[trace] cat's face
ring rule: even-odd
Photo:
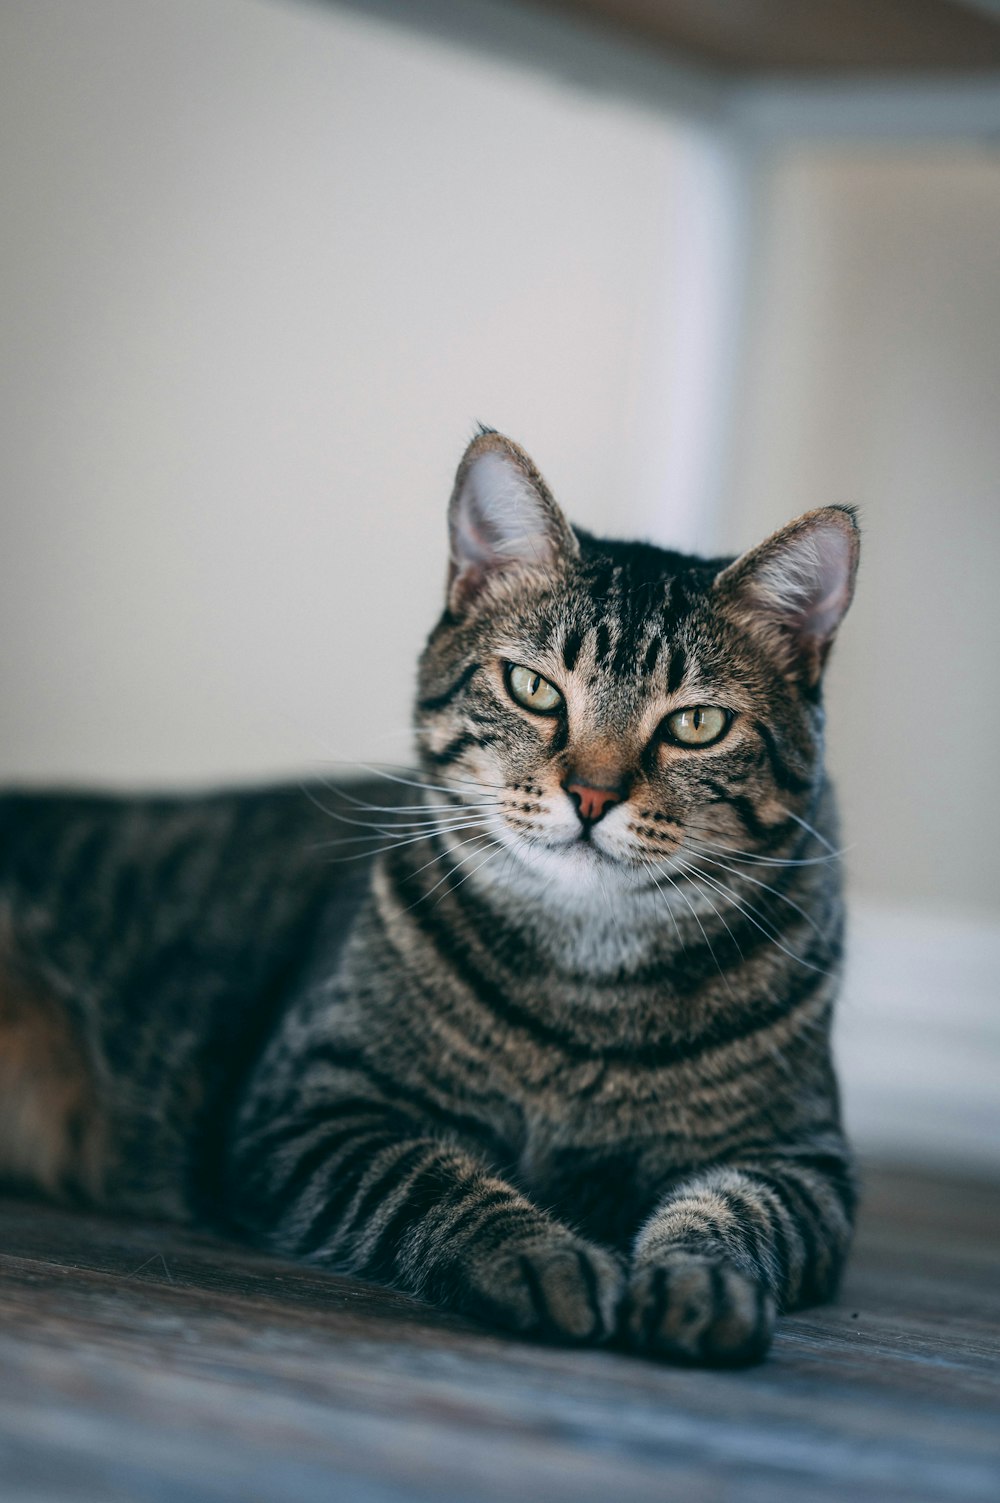
[[[858,538],[851,514],[835,508],[809,514],[736,563],[689,558],[646,545],[604,542],[571,531],[526,455],[497,434],[475,440],[461,465],[451,508],[452,560],[448,608],[422,655],[416,724],[427,782],[452,791],[498,845],[557,884],[622,881],[646,885],[690,859],[737,851],[765,856],[804,828],[821,756],[818,684],[826,651],[851,596]]]

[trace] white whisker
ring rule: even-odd
[[[827,941],[827,937],[812,916],[796,902],[776,888],[713,858],[699,852],[700,859],[725,871],[738,880],[750,883],[768,893],[791,908],[805,920],[822,940]]]
[[[404,833],[409,831],[428,830],[447,827],[456,820],[467,820],[473,812],[457,809],[444,818],[436,815],[429,815],[427,819],[410,819],[388,823],[383,820],[361,820],[327,809],[325,813],[338,822],[352,827],[365,829],[384,834]]]
[[[664,869],[658,868],[659,875],[663,876],[684,901],[695,920],[701,932],[711,956],[728,991],[733,995],[731,983],[721,965],[699,915],[682,887]],[[656,874],[652,878],[656,883]]]
[[[475,840],[480,839],[494,839],[485,834],[485,832],[468,837],[450,849],[450,855],[459,849],[470,844]],[[417,876],[428,867],[441,859],[440,853],[435,853],[428,861],[424,863],[413,872],[410,876]],[[416,906],[437,889],[441,882],[438,882],[429,892],[418,899],[409,907],[411,908]],[[449,870],[452,872],[458,869],[461,864],[461,859]],[[445,877],[440,880],[445,880]]]
[[[792,811],[784,808],[781,812],[798,824],[816,839],[833,855],[838,854],[830,841],[810,824]]]
[[[698,836],[697,845],[719,854],[729,855],[738,860],[752,864],[780,867],[810,866],[828,864],[841,858],[852,847],[844,847],[821,856],[806,858],[785,858],[764,856],[757,853],[741,851],[737,848],[725,845],[718,845],[702,840]],[[692,822],[688,829],[707,828]],[[689,839],[687,843],[691,849],[696,849],[696,843]],[[710,829],[709,833],[719,833]]]
[[[476,788],[481,791],[488,790],[503,791],[504,785],[481,782],[476,780],[456,778],[450,786],[426,781],[417,781],[413,778],[400,776],[397,772],[391,772],[384,766],[362,762],[349,762],[345,760],[336,764],[355,771],[361,770],[399,785],[413,788],[419,791],[432,791],[455,795],[458,787]],[[413,772],[420,776],[419,769],[406,768],[406,771]]]
[[[332,862],[369,858],[373,858],[427,839],[439,832],[431,831],[417,834],[389,842],[375,850],[362,851],[339,857],[326,858]],[[327,849],[340,843],[348,843],[354,838],[345,836],[342,842],[330,842],[320,845],[315,849]],[[471,821],[457,828],[466,829],[478,826],[478,821]],[[356,837],[360,842],[365,837]]]
[[[453,798],[459,802],[440,803],[430,800],[405,804],[399,803],[388,805],[375,804],[356,797],[346,788],[331,782],[325,782],[324,786],[336,796],[342,798],[354,807],[366,811],[384,813],[419,813],[431,809],[452,810],[456,808],[482,808],[493,807],[498,801],[495,797],[476,804],[466,801],[461,793],[454,791]]]
[[[374,829],[369,835],[339,835],[328,841],[318,842],[309,848],[319,850],[327,850],[349,845],[370,844],[388,836],[392,845],[413,840],[425,839],[470,828],[482,828],[482,822],[478,819],[467,819],[443,825],[412,830],[406,827],[399,830]]]
[[[689,864],[678,861],[678,865],[694,880],[706,883],[721,896],[729,901],[740,912],[784,954],[806,968],[824,975],[828,973],[826,969],[816,966],[797,955],[782,944],[773,931],[752,915],[760,911],[752,909],[752,905],[745,905],[727,886],[708,874]]]
[[[457,887],[474,875],[484,866],[494,859],[502,851],[506,850],[506,846],[501,841],[494,841],[495,848],[480,862],[470,871],[465,873],[465,875],[453,886]],[[445,875],[438,884],[435,884],[435,888],[431,889],[431,893],[444,881],[449,877],[453,875],[461,863],[458,863],[450,872]],[[430,891],[426,896],[431,896]],[[438,902],[443,900],[439,898]]]

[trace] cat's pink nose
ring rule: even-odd
[[[581,782],[569,782],[564,785],[566,791],[575,804],[581,819],[588,824],[594,823],[603,817],[609,807],[621,800],[621,792],[616,789],[594,787]]]

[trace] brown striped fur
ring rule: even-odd
[[[106,1133],[91,1062],[70,1016],[58,1000],[20,975],[14,959],[0,951],[0,1178],[22,1186],[36,1186],[50,1193],[100,1200],[103,1185]]]
[[[381,1281],[521,1333],[579,1342],[611,1341],[678,1361],[747,1362],[766,1351],[776,1311],[831,1296],[850,1243],[855,1191],[829,1049],[843,922],[833,797],[823,766],[822,666],[853,589],[858,533],[851,513],[836,507],[809,513],[739,560],[694,558],[641,544],[602,541],[570,528],[530,459],[511,441],[485,430],[467,449],[452,494],[447,605],[421,656],[415,721],[420,771],[293,796],[287,791],[167,803],[0,799],[0,897],[72,994],[87,998],[114,1153],[107,1198],[116,1205],[225,1219],[265,1245]],[[679,738],[677,713],[710,706],[718,738],[698,746]],[[82,872],[108,896],[81,907],[72,899]],[[519,698],[517,668],[535,695],[547,680],[544,712]]]

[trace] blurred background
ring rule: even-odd
[[[1000,4],[884,0],[863,4],[519,3],[476,0],[4,0],[0,20],[0,780],[187,787],[336,770],[344,761],[405,761],[415,655],[442,602],[445,507],[455,463],[479,419],[526,445],[572,518],[592,529],[735,553],[806,508],[840,500],[860,505],[865,532],[861,585],[829,673],[830,761],[841,790],[854,927],[839,1035],[849,1126],[868,1155],[995,1172],[1000,1162],[1000,694]]]

